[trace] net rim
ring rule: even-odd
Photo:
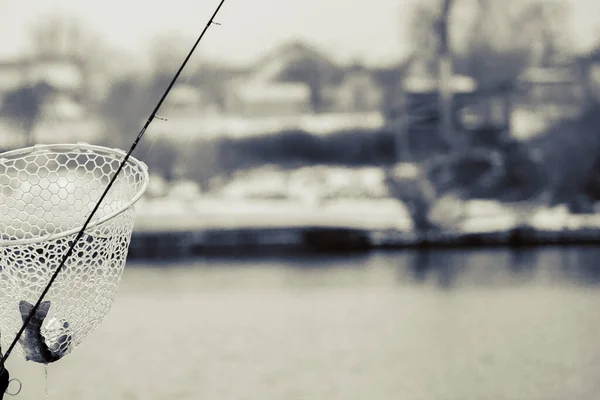
[[[33,146],[6,151],[0,154],[0,161],[5,158],[10,157],[21,156],[39,152],[46,152],[56,150],[83,150],[102,155],[108,155],[113,156],[121,162],[127,153],[121,149],[89,144],[84,142],[76,143],[48,144],[37,144]],[[142,182],[140,187],[134,196],[123,206],[99,219],[93,220],[86,226],[86,231],[116,217],[130,208],[142,197],[146,190],[149,183],[149,174],[147,164],[130,155],[127,162],[138,168],[142,175]],[[79,232],[83,226],[83,223],[73,228],[60,232],[26,239],[8,240],[0,239],[0,248],[5,247],[31,244],[45,242],[69,236]]]

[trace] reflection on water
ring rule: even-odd
[[[537,262],[537,258],[538,250],[530,248],[526,248],[516,247],[510,253],[510,260],[508,264],[508,267],[512,273],[519,276],[524,279],[532,279],[533,277],[534,268]]]
[[[396,398],[457,400],[502,399],[590,399],[600,390],[600,318],[595,310],[600,302],[598,263],[600,250],[593,247],[565,248],[401,251],[344,256],[307,256],[236,258],[205,258],[170,264],[129,263],[113,310],[101,326],[74,352],[49,369],[50,399],[264,399],[392,399]],[[42,398],[44,389],[43,367],[11,359],[12,375],[25,383],[20,399]]]
[[[415,281],[422,283],[432,280],[441,288],[446,289],[452,288],[455,282],[455,278],[459,275],[464,264],[460,262],[460,254],[455,251],[434,251],[427,249],[421,251],[417,251],[409,255],[410,262],[399,266],[400,269],[408,268],[413,272]]]
[[[600,255],[600,249],[591,247],[582,247],[489,249],[468,251],[452,249],[448,250],[426,250],[408,252],[398,257],[398,267],[400,271],[406,269],[410,270],[415,281],[419,283],[431,282],[441,289],[450,289],[462,286],[480,286],[493,285],[508,286],[524,284],[549,282],[587,286],[600,284],[600,268],[595,261]],[[405,277],[401,271],[400,276]]]

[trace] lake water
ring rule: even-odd
[[[117,298],[107,319],[78,349],[49,368],[49,398],[62,400],[97,399],[149,400],[160,399],[275,400],[287,399],[369,399],[511,400],[592,399],[600,392],[600,249],[589,247],[511,251],[504,249],[471,251],[387,252],[348,256],[318,256],[289,258],[199,259],[170,264],[128,263]],[[44,367],[14,358],[8,360],[12,376],[23,381],[23,390],[16,399],[44,399]]]

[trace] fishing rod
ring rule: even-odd
[[[155,118],[162,119],[156,115],[176,82],[201,41],[212,24],[221,25],[214,20],[226,0],[221,0],[208,21],[177,71],[173,77],[145,123],[126,154],[115,173],[89,215],[75,238],[70,245],[68,250],[40,296],[23,323],[15,338],[0,360],[0,376],[6,371],[5,364],[8,358],[34,316],[58,275],[63,268],[68,258],[72,255],[75,246],[82,237],[86,229],[121,171],[124,167],[148,128]],[[4,394],[0,392],[0,398]]]

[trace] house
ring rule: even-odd
[[[384,93],[383,89],[376,80],[371,71],[362,66],[355,65],[349,68],[339,84],[335,85],[330,85],[326,88],[325,95],[329,104],[328,111],[337,112],[358,112],[356,113],[379,111],[382,106]]]
[[[312,80],[315,83],[325,83],[339,79],[342,75],[343,70],[339,67],[324,54],[316,49],[312,46],[299,42],[290,42],[280,46],[257,62],[252,69],[252,79],[263,81],[294,82],[303,82],[309,84]]]
[[[562,66],[550,67],[533,67],[526,70],[518,77],[517,86],[512,99],[511,133],[518,138],[527,138],[539,134],[551,125],[562,119],[576,117],[584,111],[589,100],[584,78],[579,63],[570,63]]]
[[[292,42],[279,47],[270,53],[253,66],[248,74],[232,81],[228,88],[227,108],[229,112],[251,117],[302,115],[323,108],[321,91],[327,82],[337,75],[339,69],[330,60],[312,47],[296,42]]]
[[[160,113],[164,113],[167,118],[176,118],[181,116],[202,115],[202,116],[213,115],[220,113],[220,107],[210,97],[205,89],[195,87],[189,84],[175,84],[163,106]]]
[[[79,93],[82,89],[84,85],[84,73],[81,64],[72,59],[52,57],[35,59],[34,58],[0,61],[0,93],[4,93],[22,86],[44,82],[49,85],[60,91],[65,91],[73,93]]]
[[[84,77],[82,67],[76,61],[65,58],[53,58],[49,58],[14,60],[0,62],[0,100],[3,102],[7,94],[23,87],[46,87],[43,98],[42,113],[44,117],[61,120],[81,118],[84,114],[84,109],[78,100],[81,96],[84,89]]]
[[[287,116],[302,115],[310,112],[310,89],[307,85],[300,83],[289,83],[267,82],[251,80],[250,81],[238,82],[231,86],[227,98],[227,108],[230,113],[249,118],[260,117],[273,117],[278,116],[283,117]]]
[[[58,141],[87,141],[92,142],[100,139],[104,132],[103,124],[98,118],[91,114],[82,100],[86,91],[85,72],[82,64],[73,59],[62,57],[48,57],[33,58],[0,62],[0,119],[4,128],[0,142],[8,148],[29,144],[22,139],[27,136],[36,143],[50,143]],[[28,105],[32,101],[39,102],[40,109],[39,115],[33,114]],[[27,129],[27,118],[35,118],[31,132],[23,132],[23,128]]]

